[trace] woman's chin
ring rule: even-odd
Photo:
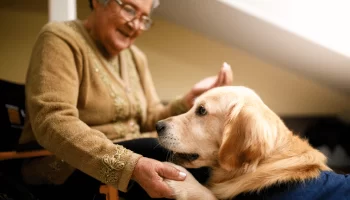
[[[107,47],[107,49],[109,56],[113,57],[116,56],[122,51],[130,46],[130,43],[117,43],[119,44],[110,45],[108,49]]]
[[[131,44],[131,41],[128,39],[124,39],[126,40],[116,42],[113,46],[113,49],[116,51],[120,52],[124,50],[125,49],[129,48]]]

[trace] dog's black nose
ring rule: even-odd
[[[165,133],[166,127],[166,123],[162,121],[158,121],[156,124],[156,130],[159,136],[163,135]]]

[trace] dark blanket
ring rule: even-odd
[[[260,192],[259,194],[255,193],[247,193],[241,194],[234,199],[248,199],[281,200],[350,200],[350,176],[348,175],[337,174],[333,172],[323,171],[319,177],[319,178],[306,181],[302,183],[297,183],[283,184],[266,189]]]

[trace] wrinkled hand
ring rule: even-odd
[[[177,199],[184,200],[182,199],[191,200],[218,200],[211,191],[195,179],[195,177],[188,171],[184,168],[178,165],[172,163],[164,162],[167,164],[173,166],[178,169],[184,172],[186,172],[187,175],[186,180],[182,181],[178,181],[170,180],[165,179],[165,182],[173,189],[175,198]]]
[[[174,167],[156,160],[150,159],[145,157],[141,157],[138,161],[133,172],[132,179],[139,183],[142,188],[147,192],[150,197],[155,198],[172,198],[174,195],[173,191],[167,184],[163,179],[168,179],[172,180],[181,181],[185,180],[186,177],[186,173],[182,172]]]
[[[225,62],[219,72],[217,76],[214,76],[208,77],[202,80],[195,84],[191,90],[185,97],[185,103],[189,106],[187,107],[192,107],[194,99],[201,95],[203,93],[211,89],[216,87],[223,86],[232,85],[233,79],[232,70],[230,66]]]

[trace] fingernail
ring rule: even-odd
[[[184,178],[188,175],[187,174],[183,172],[179,172],[179,173],[180,178]]]
[[[228,63],[224,62],[223,65],[224,69],[229,69],[230,67],[230,65]]]

